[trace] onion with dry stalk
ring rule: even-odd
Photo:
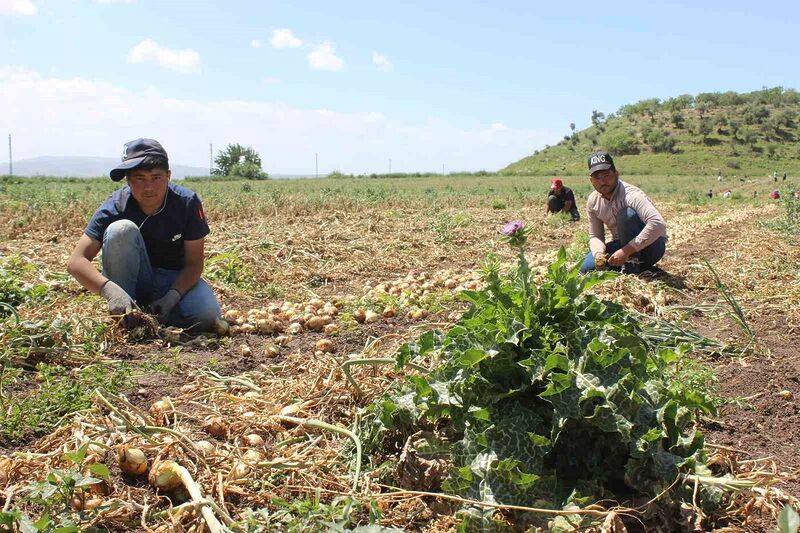
[[[162,491],[169,491],[174,489],[182,484],[178,471],[179,465],[173,461],[169,460],[164,460],[155,462],[149,473],[148,480],[151,486]]]
[[[200,455],[204,457],[208,457],[216,454],[216,448],[211,442],[204,440],[199,440],[194,443],[197,450]]]
[[[145,454],[139,449],[123,445],[118,448],[118,460],[121,471],[126,474],[133,476],[139,476],[144,474],[147,470],[147,459]]]
[[[253,447],[263,446],[265,442],[263,437],[254,433],[245,435],[242,439],[246,445]]]
[[[162,426],[169,423],[169,413],[173,413],[172,405],[168,398],[163,398],[155,402],[150,406],[149,412],[156,425]]]
[[[220,438],[226,438],[228,431],[228,426],[221,417],[217,416],[213,416],[208,418],[204,422],[203,427],[206,432],[213,436]]]

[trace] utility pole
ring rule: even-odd
[[[392,161],[390,157],[389,159],[389,174],[391,174],[392,170]]]
[[[11,133],[9,133],[8,138],[8,142],[9,164],[9,175],[13,177],[13,170],[12,149],[12,137]]]
[[[445,165],[443,162],[442,167],[442,174],[444,177],[445,171]]]
[[[318,166],[318,152],[315,152],[315,177],[317,178],[319,177]]]
[[[209,152],[209,175],[213,175],[213,143],[210,143]]]

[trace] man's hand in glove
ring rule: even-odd
[[[110,315],[115,316],[123,316],[132,311],[137,306],[132,298],[117,284],[109,280],[102,287],[100,293],[107,301]]]
[[[171,288],[165,295],[151,303],[150,308],[153,313],[157,315],[159,322],[165,322],[173,308],[178,304],[182,297],[180,293],[177,289]]]

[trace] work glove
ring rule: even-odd
[[[117,284],[110,280],[102,286],[100,293],[107,301],[109,309],[109,314],[113,316],[123,316],[132,311],[137,306],[132,298]]]
[[[159,322],[164,323],[172,310],[178,303],[182,297],[180,293],[177,289],[171,288],[165,295],[151,303],[150,308],[151,312],[157,315]]]

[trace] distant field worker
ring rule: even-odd
[[[649,269],[664,256],[667,238],[665,221],[648,197],[638,188],[622,181],[609,153],[599,150],[588,157],[589,179],[595,190],[587,198],[587,210],[589,221],[589,241],[590,251],[579,270],[583,273],[596,269],[604,260],[610,268],[636,274]],[[612,240],[605,243],[605,226],[611,231]]]
[[[136,307],[148,308],[162,324],[202,331],[212,330],[221,313],[219,304],[212,290],[201,278],[204,262],[204,240],[209,230],[200,199],[194,192],[170,182],[171,175],[167,153],[158,141],[141,138],[125,144],[121,163],[109,172],[113,182],[126,178],[127,185],[113,192],[93,215],[69,258],[68,271],[85,288],[107,299],[110,315],[124,317]],[[102,249],[102,273],[98,272],[91,262]]]
[[[573,222],[580,220],[580,215],[577,208],[573,191],[569,188],[564,186],[560,178],[554,177],[551,181],[551,186],[548,194],[546,214],[557,213],[570,213]]]

